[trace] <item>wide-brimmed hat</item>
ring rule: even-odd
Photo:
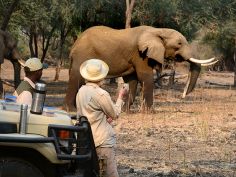
[[[40,59],[36,58],[30,58],[25,62],[24,67],[28,69],[28,71],[35,71],[43,69],[46,69],[47,68],[46,64],[42,63],[41,63]]]
[[[89,81],[96,82],[103,80],[107,75],[109,70],[109,68],[107,64],[103,61],[99,59],[89,59],[82,63],[80,67],[80,73],[84,79]]]

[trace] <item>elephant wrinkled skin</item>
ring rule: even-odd
[[[71,64],[69,82],[67,92],[65,99],[65,107],[70,110],[75,106],[75,99],[78,88],[84,83],[84,81],[80,74],[79,70],[81,63],[88,59],[95,58],[101,59],[107,63],[110,69],[107,78],[123,77],[124,81],[129,83],[130,91],[132,96],[132,100],[134,100],[138,81],[143,85],[143,94],[145,102],[148,107],[151,107],[153,103],[153,68],[157,65],[161,66],[164,62],[165,59],[171,59],[179,62],[186,61],[190,62],[190,72],[188,84],[186,87],[184,96],[192,91],[196,83],[201,68],[201,64],[196,64],[189,60],[192,56],[190,47],[185,37],[180,33],[172,29],[162,28],[156,28],[148,26],[142,26],[131,28],[118,30],[103,26],[96,26],[88,29],[80,35],[72,47],[70,55],[71,60]]]
[[[14,72],[14,85],[16,89],[18,86],[21,80],[20,81],[20,76],[21,66],[20,62],[19,62],[21,58],[18,50],[17,49],[17,42],[8,32],[0,30],[0,66],[4,61],[4,59],[8,59],[13,64]],[[2,93],[2,88],[0,88],[0,92]],[[0,87],[2,87],[1,85]]]

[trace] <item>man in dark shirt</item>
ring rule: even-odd
[[[20,104],[24,104],[31,105],[32,103],[32,97],[36,82],[38,82],[40,79],[42,75],[42,71],[45,66],[41,63],[40,59],[36,58],[29,58],[25,63],[24,67],[25,75],[24,79],[17,88],[14,94],[17,97],[16,102],[16,103]]]

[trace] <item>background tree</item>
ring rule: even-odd
[[[5,31],[7,27],[12,14],[16,8],[20,1],[21,0],[15,0],[9,3],[12,3],[10,4],[3,9],[2,7],[2,11],[3,13],[2,15],[4,16],[3,21],[1,25],[1,29],[4,31]],[[5,8],[8,7],[10,8]]]
[[[58,67],[64,63],[63,58],[68,58],[69,50],[73,42],[72,37],[75,38],[79,33],[92,26],[97,25],[104,25],[119,29],[124,28],[126,20],[126,1],[108,0],[76,0],[62,1],[50,0],[6,0],[0,2],[0,21],[2,25],[8,9],[10,13],[10,7],[15,7],[8,24],[8,28],[11,33],[18,36],[20,44],[20,49],[26,58],[30,56],[37,56],[43,60],[48,55],[54,53],[53,57],[54,61]],[[207,44],[218,51],[214,51],[217,56],[221,56],[225,68],[229,70],[233,70],[235,63],[233,59],[234,42],[235,16],[236,3],[235,0],[213,0],[209,1],[203,0],[147,0],[136,0],[131,14],[132,20],[129,24],[133,27],[140,25],[148,25],[156,27],[172,28],[177,30],[184,34],[190,42],[197,38],[198,45],[203,45],[198,35],[205,36],[203,42]],[[55,45],[55,40],[59,47],[55,51]],[[200,54],[208,52],[203,50]],[[12,5],[15,3],[19,5],[16,6]],[[130,6],[132,1],[128,1]],[[24,44],[27,43],[28,47]]]
[[[176,29],[176,20],[177,5],[178,3],[174,0],[161,0],[157,1],[153,0],[137,0],[133,15],[133,21],[134,25],[148,25],[158,27],[163,27],[174,28]]]
[[[57,16],[55,20],[58,25],[57,26],[57,30],[59,34],[60,38],[58,53],[57,58],[56,72],[55,74],[54,81],[56,81],[59,79],[60,69],[63,63],[63,54],[64,52],[68,54],[68,52],[65,52],[64,49],[64,45],[66,41],[68,34],[72,33],[74,29],[73,28],[73,15],[75,14],[76,8],[74,1],[73,0],[71,1],[57,2],[57,4],[54,4],[55,8],[56,8],[55,12],[57,13]]]
[[[57,25],[54,19],[55,17],[55,10],[53,4],[54,0],[43,0],[45,1],[38,0],[32,1],[22,0],[20,3],[20,7],[19,7],[17,12],[14,14],[15,18],[14,24],[15,28],[16,28],[22,32],[22,34],[27,36],[28,38],[29,51],[30,51],[29,55],[32,57],[37,57],[41,59],[41,61],[44,61],[45,57],[50,45],[50,41],[55,31]]]
[[[131,0],[130,2],[130,0],[126,0],[126,14],[125,12],[126,17],[125,28],[130,28],[131,26],[130,22],[131,23],[132,12],[134,7],[135,0]]]

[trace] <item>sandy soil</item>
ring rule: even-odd
[[[233,73],[228,73],[205,72],[200,75],[195,91],[189,95],[184,99],[180,99],[186,78],[178,79],[172,89],[167,89],[165,84],[163,89],[156,89],[154,93],[155,100],[153,113],[143,113],[139,111],[141,104],[137,96],[136,101],[129,114],[123,112],[119,119],[114,122],[114,127],[117,133],[117,155],[118,169],[121,177],[152,177],[163,176],[167,177],[176,176],[187,176],[216,177],[220,176],[231,177],[236,177],[236,111],[235,107],[236,99],[236,92],[234,88],[229,85],[233,85]],[[55,72],[55,68],[50,68],[44,71],[43,78],[48,84],[47,98],[46,103],[52,106],[61,106],[62,104],[68,78],[68,71],[65,69],[61,71],[60,80],[57,82],[53,82]],[[12,83],[12,69],[10,63],[3,64],[1,77],[6,81]],[[107,85],[106,88],[113,96],[116,91],[116,85]],[[7,92],[14,91],[11,87],[4,85]]]

